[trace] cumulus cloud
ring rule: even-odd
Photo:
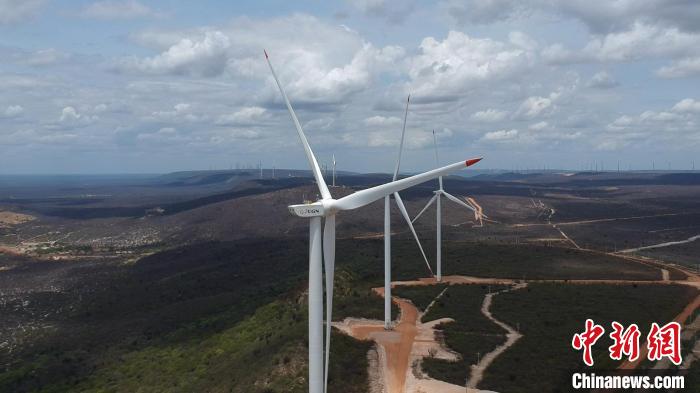
[[[673,106],[672,111],[682,113],[686,113],[691,112],[700,113],[700,102],[690,98],[687,98],[680,101]]]
[[[568,49],[560,44],[555,44],[543,49],[542,54],[545,59],[551,63],[560,64],[588,62],[627,62],[650,58],[677,57],[685,57],[691,54],[700,53],[700,48],[697,44],[700,40],[700,34],[682,31],[675,27],[665,27],[636,21],[628,30],[595,36],[582,49],[574,50]]]
[[[547,115],[551,113],[553,109],[554,101],[559,97],[559,93],[550,93],[549,97],[534,96],[528,97],[520,106],[516,114],[518,116],[528,118],[533,118]]]
[[[59,121],[64,122],[77,120],[81,118],[81,115],[79,115],[74,107],[70,106],[63,108],[60,116]]]
[[[342,27],[328,24],[312,16],[296,14],[291,16],[262,20],[238,18],[229,26],[216,29],[159,33],[151,31],[132,37],[136,42],[162,49],[158,55],[143,58],[131,57],[118,61],[116,69],[121,71],[154,74],[184,75],[210,78],[224,75],[245,80],[263,80],[267,82],[266,101],[279,100],[276,88],[269,77],[269,71],[262,56],[262,48],[266,48],[288,93],[298,105],[318,104],[331,105],[340,103],[352,95],[369,87],[378,75],[383,72],[398,73],[397,64],[405,55],[404,49],[397,46],[377,47],[361,38],[358,33]]]
[[[547,129],[549,126],[548,122],[544,121],[542,121],[537,123],[529,125],[528,128],[529,130],[536,131],[541,131]]]
[[[5,117],[12,118],[12,117],[16,117],[20,115],[24,112],[24,108],[20,105],[10,105],[5,109],[4,113]]]
[[[618,86],[619,84],[613,77],[612,75],[605,71],[600,71],[592,76],[587,85],[587,86],[591,88],[604,89],[608,89],[613,88]]]
[[[136,70],[147,73],[156,74],[187,74],[205,76],[218,76],[224,71],[227,61],[227,50],[230,46],[230,42],[227,36],[219,31],[207,31],[199,38],[184,38],[159,55],[142,59],[132,58],[123,59],[118,66],[123,69],[130,70]]]
[[[250,107],[244,107],[233,113],[220,116],[217,121],[217,124],[222,125],[249,125],[257,123],[266,118],[267,118],[268,113],[266,109],[261,107],[254,106]]]
[[[174,105],[172,110],[158,111],[151,112],[150,118],[157,121],[168,122],[178,122],[182,121],[191,122],[197,122],[205,119],[205,116],[194,113],[192,109],[192,105],[188,103],[179,103]]]
[[[700,57],[695,57],[693,58],[687,58],[679,60],[667,66],[662,67],[657,71],[657,75],[664,78],[680,78],[700,75]]]
[[[472,114],[470,118],[475,121],[480,122],[487,123],[491,123],[501,121],[505,119],[508,114],[507,112],[491,108],[486,110],[476,112]]]
[[[156,16],[158,14],[147,6],[135,0],[115,1],[117,0],[108,0],[104,1],[99,1],[89,4],[82,10],[81,15],[88,18],[105,19],[129,19]]]
[[[402,120],[400,118],[391,116],[387,117],[376,115],[378,116],[374,116],[366,118],[363,121],[364,124],[371,127],[379,127],[396,126],[402,124]]]
[[[65,106],[62,110],[60,115],[58,121],[61,125],[60,129],[61,128],[65,127],[69,128],[75,126],[84,126],[92,123],[97,120],[99,116],[80,113],[78,111],[75,107],[71,106]]]
[[[517,129],[511,129],[509,130],[500,130],[496,131],[488,132],[482,136],[480,140],[484,141],[497,142],[505,142],[514,140],[518,138],[519,132]]]
[[[41,8],[45,2],[44,0],[0,0],[0,24],[8,24],[20,22],[35,15]]]
[[[410,78],[407,89],[415,93],[417,100],[432,101],[448,101],[464,95],[472,88],[493,81],[501,80],[520,74],[534,64],[535,54],[512,44],[486,39],[471,37],[461,32],[450,31],[444,40],[439,41],[432,37],[424,38],[420,46],[420,53],[409,59],[409,69],[408,74]]]

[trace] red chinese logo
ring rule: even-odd
[[[594,323],[591,319],[586,319],[586,329],[583,333],[575,334],[572,340],[572,345],[574,349],[579,350],[583,349],[583,360],[586,365],[590,366],[594,365],[591,348],[605,332],[603,327]]]
[[[614,330],[610,335],[614,342],[609,348],[610,358],[616,360],[621,360],[623,354],[627,356],[629,361],[634,361],[638,359],[639,355],[639,338],[641,334],[637,325],[632,323],[626,330],[619,322],[612,322],[612,326]]]
[[[675,322],[671,322],[661,327],[656,323],[652,323],[647,339],[647,358],[651,361],[658,361],[666,357],[677,366],[682,362],[680,343],[681,324]],[[636,324],[631,324],[626,328],[618,322],[612,322],[613,331],[608,336],[613,340],[613,344],[608,347],[610,358],[614,360],[621,360],[625,355],[629,361],[638,360],[640,351],[639,340],[641,334],[639,328]],[[572,341],[572,347],[577,350],[583,350],[583,360],[586,365],[593,366],[592,347],[604,335],[605,330],[602,326],[595,324],[593,320],[587,319],[585,325],[585,331],[574,335]]]
[[[647,337],[648,356],[649,360],[660,360],[667,356],[676,366],[682,362],[680,348],[680,332],[681,328],[679,323],[675,322],[671,322],[661,327],[656,323],[652,323],[652,327]]]

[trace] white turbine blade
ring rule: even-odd
[[[443,191],[443,195],[445,195],[448,199],[469,209],[474,212],[477,210],[465,202],[454,196],[448,193]]]
[[[428,202],[425,206],[412,221],[413,222],[414,222],[431,206],[436,200],[438,196],[436,193]]]
[[[435,131],[433,128],[433,135],[435,152],[436,166],[439,165],[438,152],[437,142],[436,137]],[[439,181],[439,189],[442,190],[443,190],[443,180],[441,175],[438,179]]]
[[[392,181],[396,181],[398,176],[400,165],[401,160],[404,141],[405,135],[407,116],[410,99],[410,93],[407,99],[404,119],[401,138],[400,141],[399,152],[393,176]]]
[[[323,199],[330,199],[331,195],[323,177],[318,163],[305,135],[297,117],[270,61],[268,55],[265,50],[265,57],[274,78],[294,123],[303,146],[313,174]]]
[[[323,236],[323,251],[325,267],[326,295],[326,320],[325,345],[324,393],[327,391],[329,368],[330,342],[331,331],[334,277],[335,247],[335,216],[331,215],[326,218]]]
[[[481,158],[477,158],[455,163],[423,173],[356,192],[337,200],[333,204],[333,208],[340,210],[352,210],[366,205],[386,196],[446,174],[475,164],[481,160]]]
[[[410,218],[403,202],[399,194],[394,192],[394,197],[398,207],[407,224],[408,224],[410,229],[423,257],[427,267],[431,274],[431,275],[435,275],[434,274],[424,251],[421,243],[413,226]]]

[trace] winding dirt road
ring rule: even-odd
[[[517,342],[522,336],[516,329],[497,319],[493,316],[490,310],[493,297],[499,294],[527,287],[527,283],[518,283],[512,287],[501,291],[487,294],[484,299],[481,309],[482,314],[507,332],[506,337],[506,342],[501,345],[494,350],[486,354],[476,365],[472,365],[471,369],[471,373],[468,379],[467,388],[476,388],[483,378],[484,372],[496,358]]]

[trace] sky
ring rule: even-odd
[[[335,154],[339,171],[392,172],[396,158],[407,96],[411,95],[402,168],[405,172],[434,168],[433,129],[437,137],[440,165],[484,155],[483,169],[618,169],[690,169],[700,150],[700,2],[693,0],[449,0],[433,2],[413,0],[198,2],[119,0],[92,1],[0,0],[0,174],[98,173],[158,173],[182,170],[225,169],[245,165],[307,169],[307,164],[292,123],[265,62],[263,49],[267,50],[320,163],[329,163]]]

